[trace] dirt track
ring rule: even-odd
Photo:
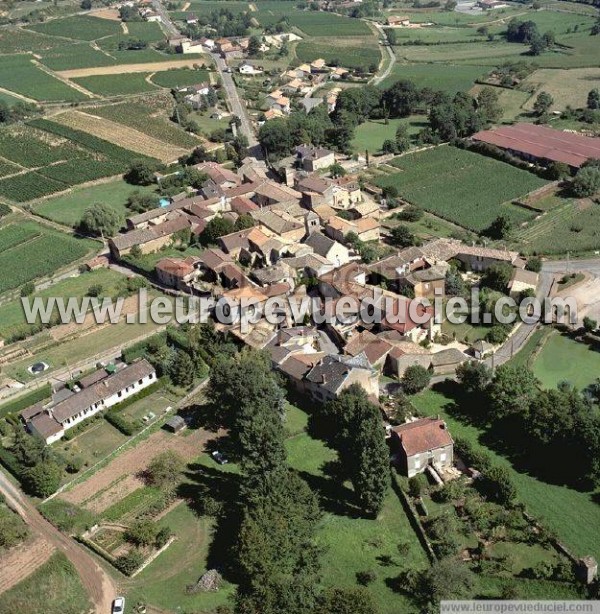
[[[104,570],[96,560],[84,548],[62,533],[42,517],[35,507],[8,479],[0,470],[0,490],[6,497],[25,521],[33,533],[40,535],[46,540],[65,554],[77,570],[83,585],[93,604],[94,611],[101,614],[110,612],[113,600],[117,594],[117,588],[111,577]]]
[[[126,73],[147,72],[159,72],[174,68],[192,67],[203,62],[201,58],[179,60],[133,64],[126,64],[98,67],[60,71],[56,71],[56,74],[68,79],[82,77],[102,75],[110,75]]]

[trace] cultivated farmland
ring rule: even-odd
[[[0,180],[0,195],[15,202],[24,202],[64,190],[73,185],[124,172],[134,156],[144,157],[94,136],[47,120],[33,120],[29,125],[14,125],[0,129],[0,156],[29,170],[20,174],[11,175]]]
[[[372,66],[378,66],[381,60],[381,56],[377,41],[373,38],[359,39],[348,38],[344,39],[337,39],[333,42],[307,41],[300,41],[296,48],[296,56],[303,62],[310,62],[321,57],[329,64],[338,64],[343,67],[367,70]]]
[[[89,41],[108,36],[115,35],[122,31],[119,23],[90,16],[84,15],[78,15],[61,19],[57,19],[27,27],[33,31],[52,36]]]
[[[35,100],[44,101],[76,101],[86,99],[85,95],[43,71],[33,63],[31,56],[27,55],[11,55],[1,57],[0,68],[0,86]]]
[[[400,171],[374,180],[379,186],[395,186],[403,198],[441,217],[478,232],[486,229],[499,214],[507,215],[516,225],[532,218],[533,214],[508,202],[544,185],[545,181],[530,173],[475,153],[447,146],[443,146],[398,158],[390,163]]]
[[[186,149],[170,145],[132,128],[126,127],[118,123],[79,111],[70,111],[53,118],[60,124],[83,131],[125,148],[143,155],[148,155],[165,162],[170,162],[174,161],[186,153]]]
[[[132,74],[110,75],[102,75],[76,78],[72,80],[93,93],[103,96],[115,96],[144,93],[154,91],[158,88],[147,80],[147,74],[141,73],[134,73]]]
[[[161,87],[170,88],[183,87],[198,84],[209,81],[209,73],[205,70],[193,70],[185,69],[176,69],[158,72],[151,76],[150,80],[156,85]]]
[[[23,236],[19,242],[15,243],[16,233],[22,231],[16,231],[12,225],[0,229],[0,267],[4,272],[0,279],[0,293],[19,287],[27,282],[50,274],[69,264],[86,256],[95,243],[91,241],[81,240],[53,231],[32,222],[22,222],[19,227],[26,229],[27,235]],[[5,242],[9,247],[5,248],[1,247]]]
[[[171,121],[167,116],[172,107],[172,99],[164,94],[157,95],[130,102],[103,106],[85,110],[86,112],[133,128],[169,144],[186,148],[192,148],[198,145],[199,139],[190,133],[184,131]]]

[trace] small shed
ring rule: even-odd
[[[168,420],[165,424],[165,429],[170,431],[174,433],[177,433],[181,431],[186,427],[186,423],[184,419],[179,415],[175,415]]]

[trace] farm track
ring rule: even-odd
[[[85,589],[94,605],[94,611],[98,613],[110,612],[113,600],[117,593],[117,587],[112,579],[101,566],[84,548],[62,533],[41,516],[36,508],[17,487],[10,482],[2,471],[0,471],[0,490],[11,504],[32,530],[40,535],[55,547],[63,552],[74,566],[78,573]]]
[[[78,91],[83,94],[89,98],[96,98],[96,95],[91,92],[80,85],[71,81],[63,76],[58,72],[53,71],[48,68],[36,60],[32,63],[43,72],[56,79],[60,81],[67,86],[73,89]]]
[[[194,59],[165,61],[163,62],[153,62],[134,64],[126,64],[98,67],[60,71],[54,73],[68,79],[91,76],[116,75],[125,73],[146,72],[156,72],[165,71],[174,68],[190,68],[197,64],[202,63],[202,58],[196,58]]]

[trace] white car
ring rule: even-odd
[[[116,597],[112,604],[111,614],[123,614],[124,610],[125,603],[125,599],[122,597]]]

